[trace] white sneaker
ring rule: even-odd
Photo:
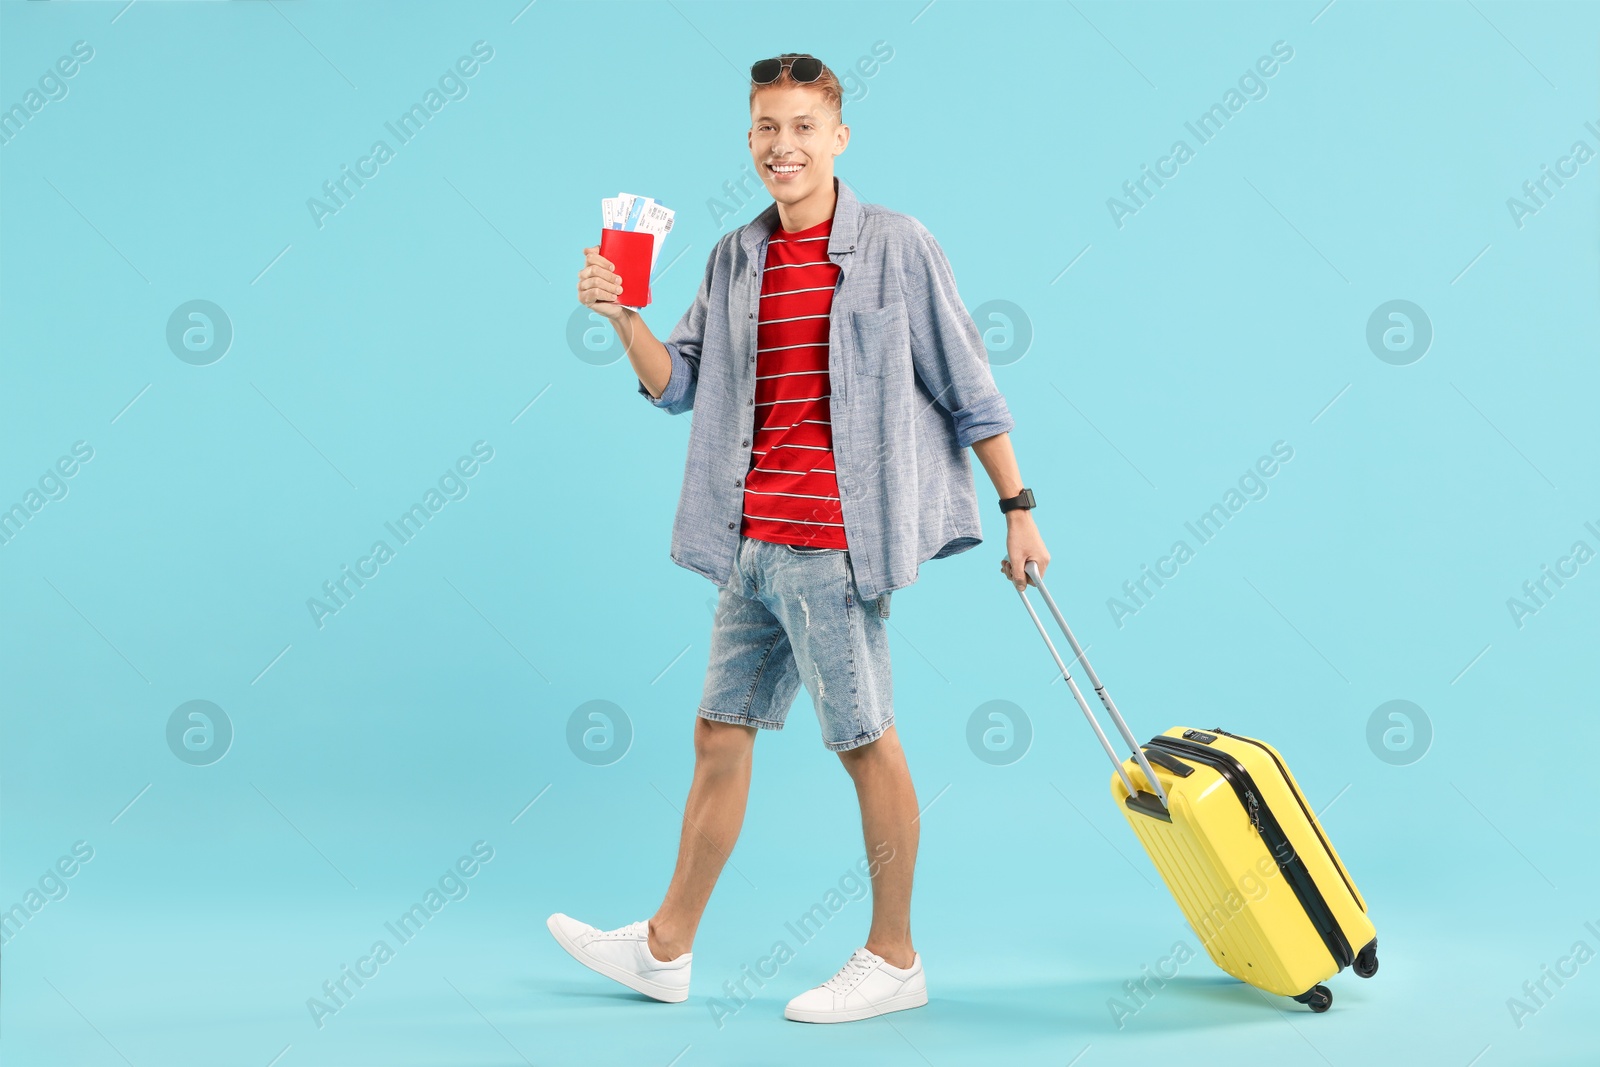
[[[661,961],[654,956],[648,945],[648,921],[641,921],[610,931],[603,931],[557,912],[547,919],[547,926],[558,943],[579,962],[599,973],[659,1001],[680,1002],[687,1000],[692,953],[685,953],[670,961]]]
[[[920,954],[915,954],[910,969],[897,968],[863,947],[857,950],[841,970],[832,978],[792,999],[785,1008],[785,1018],[795,1021],[821,1023],[847,1022],[925,1005],[928,999]]]

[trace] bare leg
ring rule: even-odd
[[[896,967],[910,967],[914,957],[910,929],[910,900],[919,833],[917,802],[907,763],[893,725],[874,742],[838,754],[856,786],[869,862],[878,865],[872,878],[873,908],[871,928],[865,947]]]
[[[721,871],[738,838],[746,809],[756,728],[706,719],[696,715],[694,739],[696,758],[694,776],[686,803],[676,867],[663,902],[649,923],[649,949],[657,959],[668,961],[690,951],[700,920]]]

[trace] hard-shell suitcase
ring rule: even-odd
[[[1364,901],[1279,752],[1264,741],[1214,729],[1175,726],[1140,747],[1042,581],[1035,562],[1024,566],[1133,756],[1120,760],[1023,589],[1018,593],[1116,771],[1109,783],[1114,798],[1212,960],[1225,972],[1262,990],[1291,997],[1319,1013],[1331,1006],[1331,992],[1321,983],[1349,965],[1363,979],[1377,973],[1376,935]]]

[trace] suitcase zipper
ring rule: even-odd
[[[1245,797],[1251,823],[1255,830],[1259,833],[1262,831],[1262,827],[1259,810],[1259,802],[1253,792],[1246,792]]]
[[[1199,744],[1159,734],[1148,743],[1213,767],[1230,784],[1269,851],[1285,874],[1285,879],[1340,971],[1354,962],[1354,953],[1320,891],[1273,814],[1257,797],[1253,780],[1242,763],[1225,753]]]
[[[1318,821],[1307,807],[1299,792],[1290,782],[1290,776],[1281,759],[1266,745],[1255,739],[1233,734],[1216,727],[1214,732],[1224,736],[1252,744],[1266,752],[1278,767],[1304,813],[1328,856],[1330,862],[1340,874],[1350,892],[1353,899],[1365,909],[1362,899],[1351,884],[1342,864],[1334,855],[1330,845],[1323,834]]]

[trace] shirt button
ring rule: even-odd
[[[734,483],[736,487],[742,485],[742,479],[736,479]]]
[[[735,523],[730,521],[726,526],[731,530],[735,528]]]
[[[749,441],[750,440],[746,439],[741,442],[741,447],[749,447]]]

